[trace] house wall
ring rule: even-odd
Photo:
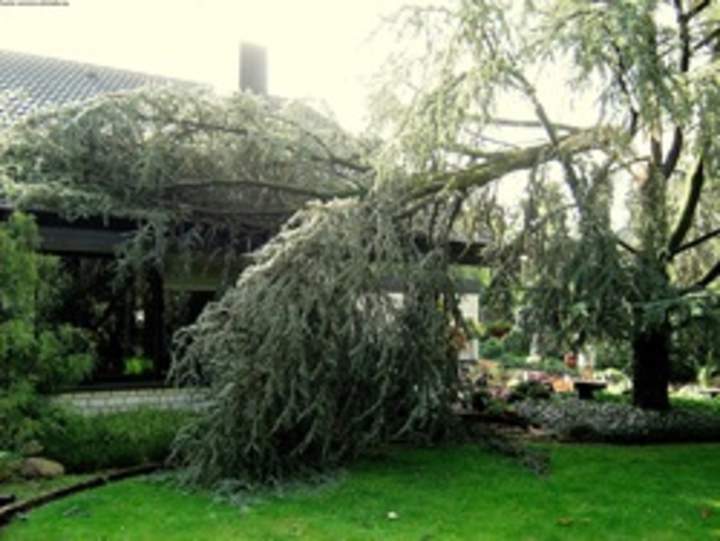
[[[477,323],[479,311],[479,295],[474,293],[465,293],[460,295],[459,302],[459,308],[462,315],[466,320],[472,320]],[[463,361],[476,361],[478,358],[478,340],[474,338],[467,341],[465,348],[458,352],[459,359]]]
[[[159,409],[179,409],[196,410],[202,408],[206,403],[203,393],[197,390],[169,388],[143,388],[137,389],[101,390],[76,391],[58,394],[52,398],[55,403],[70,407],[84,415],[92,415],[124,411],[142,408]]]

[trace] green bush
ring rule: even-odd
[[[720,314],[715,310],[706,307],[701,310],[701,315],[690,321],[688,325],[678,329],[673,333],[671,345],[671,381],[677,383],[690,383],[695,381],[703,369],[710,371],[720,369],[720,335],[717,331],[720,320]]]
[[[505,337],[511,330],[513,326],[512,322],[507,321],[503,320],[499,320],[491,322],[487,326],[487,332],[490,336],[494,337],[501,338]]]
[[[697,399],[675,396],[677,397],[671,397],[671,403],[674,408],[702,413],[710,415],[714,415],[720,418],[720,399],[709,399],[707,398]]]
[[[38,242],[37,228],[30,217],[15,213],[0,229],[0,428],[0,447],[19,452],[36,439],[44,417],[52,410],[40,393],[51,391],[60,386],[77,382],[91,370],[93,347],[82,332],[68,325],[55,325],[43,317],[53,302],[55,280],[58,275],[57,260],[36,254],[34,250]]]
[[[610,368],[620,370],[626,373],[630,370],[633,355],[630,342],[624,341],[617,341],[605,340],[594,345],[595,359],[595,368],[599,370]]]
[[[530,337],[524,332],[523,332],[514,328],[503,338],[504,347],[505,351],[510,354],[526,356],[529,354],[530,346]]]
[[[188,420],[191,414],[187,412],[160,410],[136,410],[132,411],[87,417],[71,412],[65,412],[51,423],[46,424],[40,442],[45,450],[44,455],[63,463],[69,472],[89,472],[103,469],[127,467],[165,460],[169,454],[171,444],[180,427]]]
[[[520,383],[513,388],[508,399],[509,402],[514,402],[529,399],[539,399],[537,400],[549,399],[554,392],[552,387],[549,383],[533,380],[525,381]]]
[[[0,450],[0,484],[11,479],[17,475],[21,462],[21,457],[13,453]]]
[[[124,364],[123,373],[126,375],[136,376],[145,374],[154,371],[154,364],[153,360],[143,356],[134,356],[124,359],[123,364]]]
[[[563,360],[556,357],[544,357],[537,363],[538,369],[549,374],[556,375],[569,375],[576,376],[578,373],[578,369],[567,367]]]
[[[488,359],[498,359],[505,351],[502,340],[498,338],[492,337],[480,343],[478,347],[478,352],[480,357]]]
[[[0,449],[22,452],[25,448],[38,440],[46,422],[52,417],[53,409],[49,403],[38,395],[29,383],[21,381],[9,388],[0,390]]]
[[[529,363],[526,356],[521,356],[513,354],[507,353],[503,353],[498,359],[504,368],[509,369],[519,369],[524,370],[537,369],[537,363]]]

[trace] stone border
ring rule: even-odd
[[[159,463],[152,463],[143,465],[117,470],[91,478],[69,486],[54,490],[26,500],[10,504],[0,508],[0,529],[7,525],[18,514],[27,512],[46,504],[80,492],[132,477],[154,472],[163,466]]]
[[[84,415],[92,415],[128,411],[141,408],[146,408],[168,410],[185,410],[196,411],[202,409],[208,403],[205,389],[164,387],[151,387],[147,388],[75,391],[62,393],[51,396],[51,400],[56,404],[67,406]]]

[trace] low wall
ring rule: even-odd
[[[57,395],[52,398],[54,402],[74,409],[85,415],[90,415],[124,411],[141,408],[162,409],[179,409],[196,410],[202,408],[206,402],[203,392],[198,390],[170,388],[140,388],[138,389],[94,390],[65,392]]]

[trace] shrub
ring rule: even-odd
[[[18,451],[37,437],[42,417],[49,411],[49,407],[38,393],[50,391],[60,386],[76,382],[89,372],[92,364],[92,346],[81,331],[68,325],[54,325],[43,317],[46,309],[52,304],[54,292],[52,277],[57,276],[57,260],[34,253],[38,240],[37,229],[30,218],[16,213],[0,229],[0,427],[0,447]]]
[[[701,309],[702,316],[694,319],[687,325],[673,332],[671,347],[671,381],[677,383],[689,383],[696,380],[696,376],[700,376],[699,371],[705,369],[710,371],[720,368],[720,335],[717,331],[720,320],[720,315],[715,310]]]
[[[0,484],[13,478],[17,473],[20,467],[21,459],[19,456],[9,452],[0,450]]]
[[[599,370],[610,368],[626,372],[630,369],[632,361],[632,353],[631,344],[626,341],[619,341],[605,340],[594,345],[595,359],[595,368]]]
[[[69,472],[88,472],[111,468],[127,467],[165,460],[169,454],[171,444],[180,427],[189,420],[191,414],[187,412],[145,409],[87,417],[73,412],[65,411],[46,425],[40,440],[45,450],[45,455],[64,464]]]
[[[20,452],[38,440],[46,422],[51,418],[54,410],[48,402],[38,395],[29,383],[21,381],[9,388],[3,389],[0,393],[0,440],[0,449],[5,449]]]
[[[500,357],[504,352],[504,348],[503,343],[499,338],[492,337],[480,343],[478,347],[478,352],[481,357],[489,359],[496,359]]]
[[[153,360],[143,356],[132,356],[124,359],[123,364],[124,364],[123,373],[126,375],[136,376],[145,374],[154,371],[154,364]]]
[[[513,388],[508,399],[509,402],[515,402],[527,399],[549,399],[553,393],[553,387],[548,382],[533,380],[528,380],[520,383]]]
[[[540,370],[549,374],[556,375],[578,375],[578,369],[574,368],[570,368],[560,359],[556,357],[543,357],[537,365]]]
[[[503,338],[505,352],[516,355],[527,356],[530,349],[530,338],[526,333],[514,328]]]
[[[508,353],[504,353],[498,358],[503,368],[508,369],[519,369],[523,370],[534,369],[538,366],[536,364],[532,364],[528,362],[527,356],[520,356]]]
[[[516,412],[534,424],[540,425],[567,439],[588,441],[618,443],[648,443],[702,441],[720,441],[720,415],[707,411],[677,405],[673,410],[665,412],[642,410],[631,405],[616,402],[580,400],[575,398],[560,400],[525,400],[515,405]]]
[[[487,325],[487,332],[490,336],[498,338],[502,338],[506,336],[511,330],[513,326],[511,322],[503,320],[494,321]]]
[[[698,412],[710,415],[714,415],[720,417],[720,399],[715,398],[715,399],[702,398],[696,399],[678,396],[673,396],[671,399],[671,403],[674,408],[685,410]]]

